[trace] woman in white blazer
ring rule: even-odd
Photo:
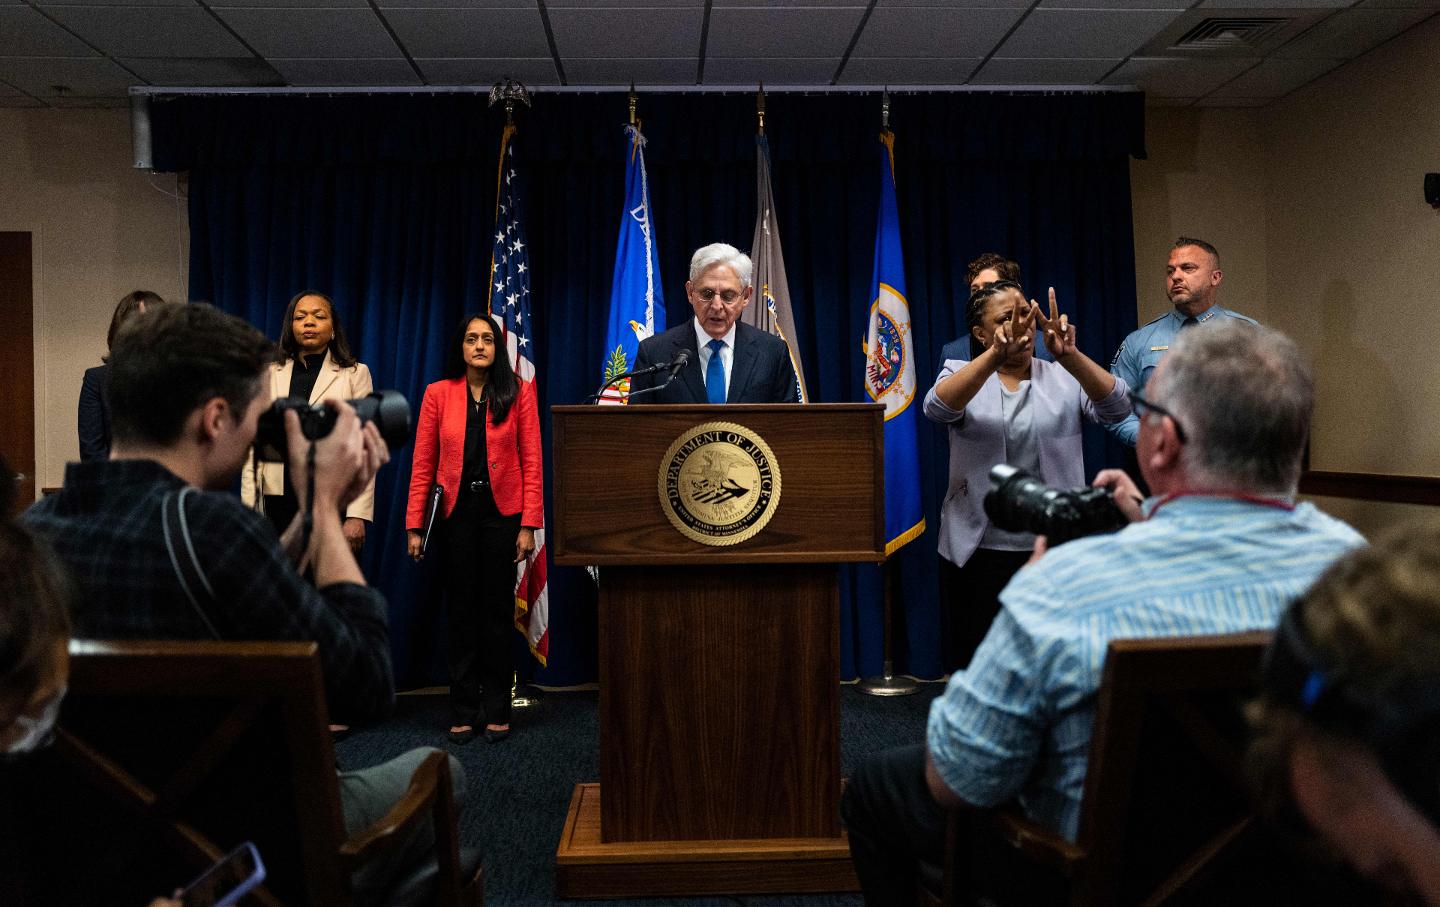
[[[369,368],[352,355],[330,296],[307,290],[293,297],[286,311],[279,343],[285,360],[270,367],[271,390],[275,399],[300,395],[314,405],[325,399],[350,400],[373,392]],[[298,503],[283,463],[254,463],[253,459],[242,474],[242,498],[247,505],[265,513],[279,533],[283,533],[297,513]],[[366,523],[373,521],[374,479],[363,493],[347,508],[343,525],[345,536],[356,551],[364,544]]]

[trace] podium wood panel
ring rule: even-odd
[[[706,563],[794,563],[880,561],[884,556],[883,476],[883,407],[877,404],[821,404],[800,406],[782,405],[553,407],[554,562],[566,566]],[[672,443],[693,426],[710,420],[737,422],[759,434],[771,448],[782,477],[780,503],[770,523],[753,538],[730,547],[712,547],[687,539],[672,527],[661,508],[658,481],[662,459]]]
[[[833,838],[838,836],[839,758],[838,590],[835,567],[825,565],[662,568],[607,568],[602,571],[600,613],[602,838],[603,842],[775,838]]]

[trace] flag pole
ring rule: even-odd
[[[765,103],[766,99],[762,81],[758,83],[758,88],[756,98],[756,106],[758,121],[758,136],[765,136]]]
[[[522,83],[508,78],[494,84],[490,92],[488,106],[493,106],[498,102],[502,102],[505,115],[505,132],[502,138],[502,146],[497,175],[497,205],[499,204],[498,191],[499,179],[504,167],[504,148],[515,128],[514,119],[516,100],[530,107],[529,92]],[[538,705],[539,701],[532,687],[521,682],[517,671],[513,671],[510,692],[512,708],[530,708]],[[495,264],[492,257],[491,279],[493,279]]]
[[[861,692],[876,696],[898,696],[915,694],[920,688],[912,678],[894,675],[893,665],[893,607],[895,572],[891,558],[887,557],[882,566],[883,602],[883,658],[881,675],[863,679],[857,686]],[[882,93],[882,132],[889,134],[890,98],[887,87]]]
[[[860,692],[876,696],[898,696],[914,694],[920,690],[917,682],[908,677],[895,675],[893,668],[893,606],[895,574],[891,559],[887,558],[882,567],[884,595],[883,622],[883,658],[881,675],[863,679],[857,686]]]

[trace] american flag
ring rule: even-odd
[[[512,140],[516,127],[508,124],[503,132],[497,178],[497,207],[490,277],[490,310],[504,330],[510,360],[520,381],[534,383],[536,376],[531,324],[530,271],[523,223],[519,203],[521,193],[515,164]],[[548,608],[547,553],[543,528],[535,532],[536,550],[518,569],[515,591],[515,626],[526,638],[534,657],[542,664],[546,664],[548,655]]]

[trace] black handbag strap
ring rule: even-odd
[[[188,485],[167,495],[162,508],[162,527],[165,544],[173,569],[183,591],[203,623],[216,640],[223,639],[208,615],[206,606],[215,602],[214,592],[198,560],[188,528],[184,504],[185,498],[195,490]]]

